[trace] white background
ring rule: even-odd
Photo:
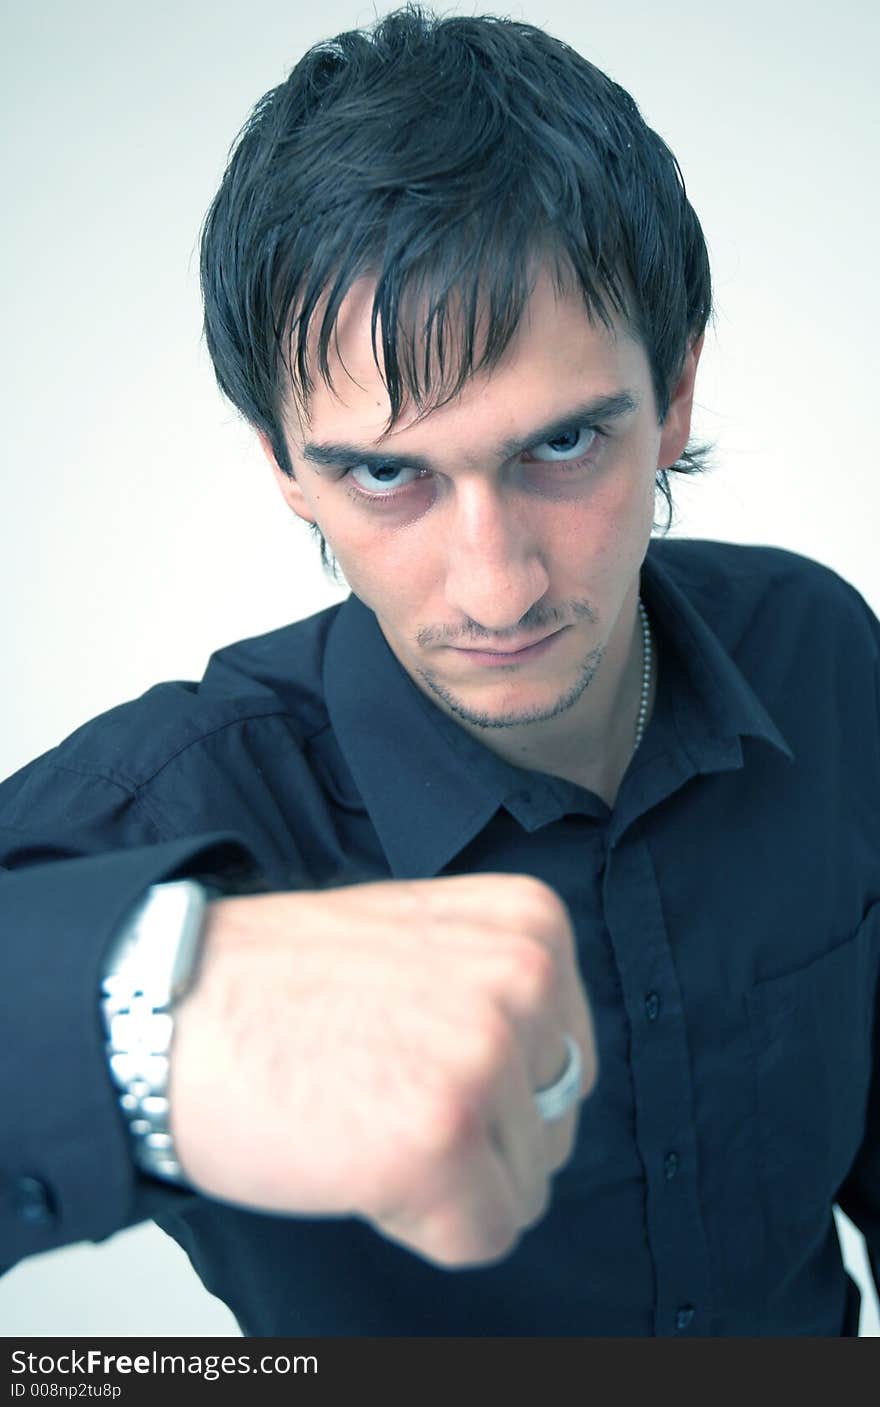
[[[165,678],[199,678],[211,649],[310,613],[344,594],[323,578],[309,534],[283,506],[254,437],[219,396],[201,338],[196,256],[199,226],[222,173],[229,146],[257,97],[280,81],[310,44],[386,11],[344,0],[311,7],[286,0],[23,0],[7,4],[2,21],[4,148],[2,497],[0,567],[4,685],[0,699],[0,775],[7,775],[95,714]],[[509,14],[556,33],[628,88],[677,155],[709,242],[718,313],[703,356],[696,429],[718,443],[713,476],[678,487],[677,534],[784,546],[826,562],[848,578],[880,613],[877,423],[877,8],[873,0],[709,3],[691,0],[664,7],[647,0],[536,0],[513,7],[450,5],[446,12]],[[0,1334],[233,1334],[232,1315],[202,1289],[180,1250],[150,1225],[125,1232],[99,1247],[77,1246],[22,1264],[0,1281]],[[844,1224],[844,1251],[864,1287],[861,1240]],[[880,1334],[873,1291],[868,1289],[861,1332]]]

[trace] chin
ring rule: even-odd
[[[511,690],[507,698],[500,702],[490,691],[476,691],[471,695],[464,695],[450,688],[424,670],[418,672],[431,695],[443,705],[448,712],[461,721],[481,729],[492,729],[534,726],[559,717],[575,705],[588,687],[598,667],[597,661],[566,689],[559,685]]]

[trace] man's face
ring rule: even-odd
[[[470,379],[460,395],[416,425],[413,411],[382,438],[391,407],[369,342],[372,287],[365,281],[351,289],[338,324],[339,363],[330,363],[337,397],[318,379],[304,427],[291,409],[285,426],[296,482],[275,470],[283,493],[298,516],[318,524],[355,594],[374,611],[389,646],[418,685],[457,718],[478,729],[546,722],[578,706],[616,635],[632,637],[639,570],[648,546],[655,506],[655,472],[676,460],[687,440],[695,354],[691,356],[663,427],[659,427],[647,356],[621,326],[613,333],[589,322],[579,295],[558,296],[548,275],[541,274],[521,325],[497,369]]]

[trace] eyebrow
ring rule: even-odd
[[[524,439],[510,438],[496,446],[496,455],[501,462],[585,425],[591,426],[616,420],[638,409],[639,401],[631,391],[624,390],[593,398],[537,428]],[[433,472],[436,466],[426,456],[414,453],[381,452],[375,449],[337,442],[323,443],[306,441],[299,450],[302,458],[316,467],[350,467],[357,465],[406,467]]]

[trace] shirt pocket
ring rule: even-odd
[[[874,904],[852,936],[799,970],[757,983],[746,996],[754,1063],[759,1167],[770,1254],[805,1252],[807,1235],[827,1213],[854,1160],[863,1138],[873,1059],[874,1002],[880,956],[880,904]]]

